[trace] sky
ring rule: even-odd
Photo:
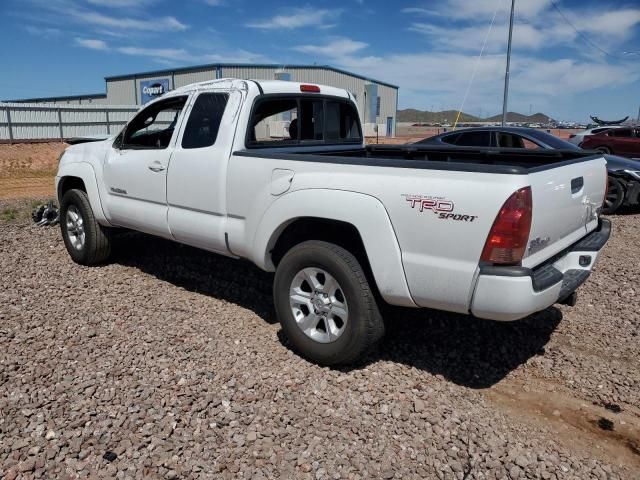
[[[472,114],[486,116],[501,113],[510,0],[369,1],[351,0],[304,3],[299,1],[211,0],[0,0],[0,99],[104,93],[106,76],[217,62],[330,65],[400,86],[398,107],[431,110],[461,109]],[[559,120],[586,121],[591,114],[608,120],[637,115],[640,104],[640,0],[517,0],[511,66],[509,110],[524,113],[543,112]]]

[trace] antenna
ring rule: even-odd
[[[514,16],[515,0],[511,0],[511,8],[509,28],[508,44],[505,77],[504,88],[503,107],[502,122],[502,126],[506,126],[507,116],[508,92],[509,82],[510,61],[512,46],[512,39]]]

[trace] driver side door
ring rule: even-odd
[[[175,144],[188,96],[180,96],[157,101],[145,108],[130,122],[116,139],[105,159],[104,176],[107,193],[106,201],[111,223],[171,239],[167,218],[166,175]]]

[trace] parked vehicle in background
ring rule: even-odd
[[[584,140],[586,136],[598,134],[606,131],[611,129],[624,128],[621,126],[599,126],[569,135],[568,142],[573,144],[579,146]]]
[[[543,131],[518,127],[476,127],[441,134],[416,142],[416,144],[450,145],[484,147],[538,149],[573,150],[582,150],[582,148]],[[615,155],[603,155],[607,161],[608,178],[608,191],[603,207],[602,212],[606,214],[614,214],[622,205],[635,206],[640,205],[640,161],[633,160]],[[618,128],[614,127],[602,127],[603,131]]]
[[[463,146],[509,148],[542,149],[551,149],[580,151],[578,147],[541,130],[523,127],[495,126],[479,127],[466,128],[440,134],[415,142],[415,144],[426,145],[448,145]]]
[[[349,92],[332,87],[281,81],[221,79],[178,88],[145,105],[119,134],[107,140],[69,146],[60,160],[55,186],[61,206],[61,234],[70,257],[79,264],[94,265],[109,259],[112,228],[122,227],[152,234],[234,258],[248,259],[263,270],[274,272],[274,307],[284,332],[297,352],[317,363],[331,365],[354,362],[382,337],[386,328],[379,308],[384,304],[441,309],[493,320],[517,320],[556,303],[575,304],[576,290],[589,276],[610,234],[610,221],[598,218],[607,180],[604,157],[577,150],[507,150],[425,145],[365,146],[355,99]]]
[[[640,127],[623,127],[609,130],[592,135],[586,136],[580,146],[585,149],[593,149],[608,154],[613,154],[631,158],[640,158]]]

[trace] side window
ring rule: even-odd
[[[508,133],[498,132],[498,146],[504,148],[525,148],[524,142],[522,137]]]
[[[632,136],[631,129],[614,129],[610,131],[608,135],[610,136],[617,137],[625,137],[627,138]]]
[[[456,143],[456,145],[461,146],[489,147],[491,146],[491,137],[490,132],[486,131],[480,131],[476,132],[469,132],[461,133],[459,138]]]
[[[185,129],[182,140],[182,148],[188,149],[208,147],[215,144],[221,121],[228,99],[228,95],[221,93],[202,93],[197,97],[190,114]]]
[[[187,96],[182,96],[169,99],[155,103],[141,111],[126,127],[122,141],[122,148],[143,149],[166,149],[170,142],[179,116],[186,102]]]
[[[461,134],[459,133],[453,133],[455,134],[447,135],[441,138],[444,143],[455,145],[458,139],[460,138]]]

